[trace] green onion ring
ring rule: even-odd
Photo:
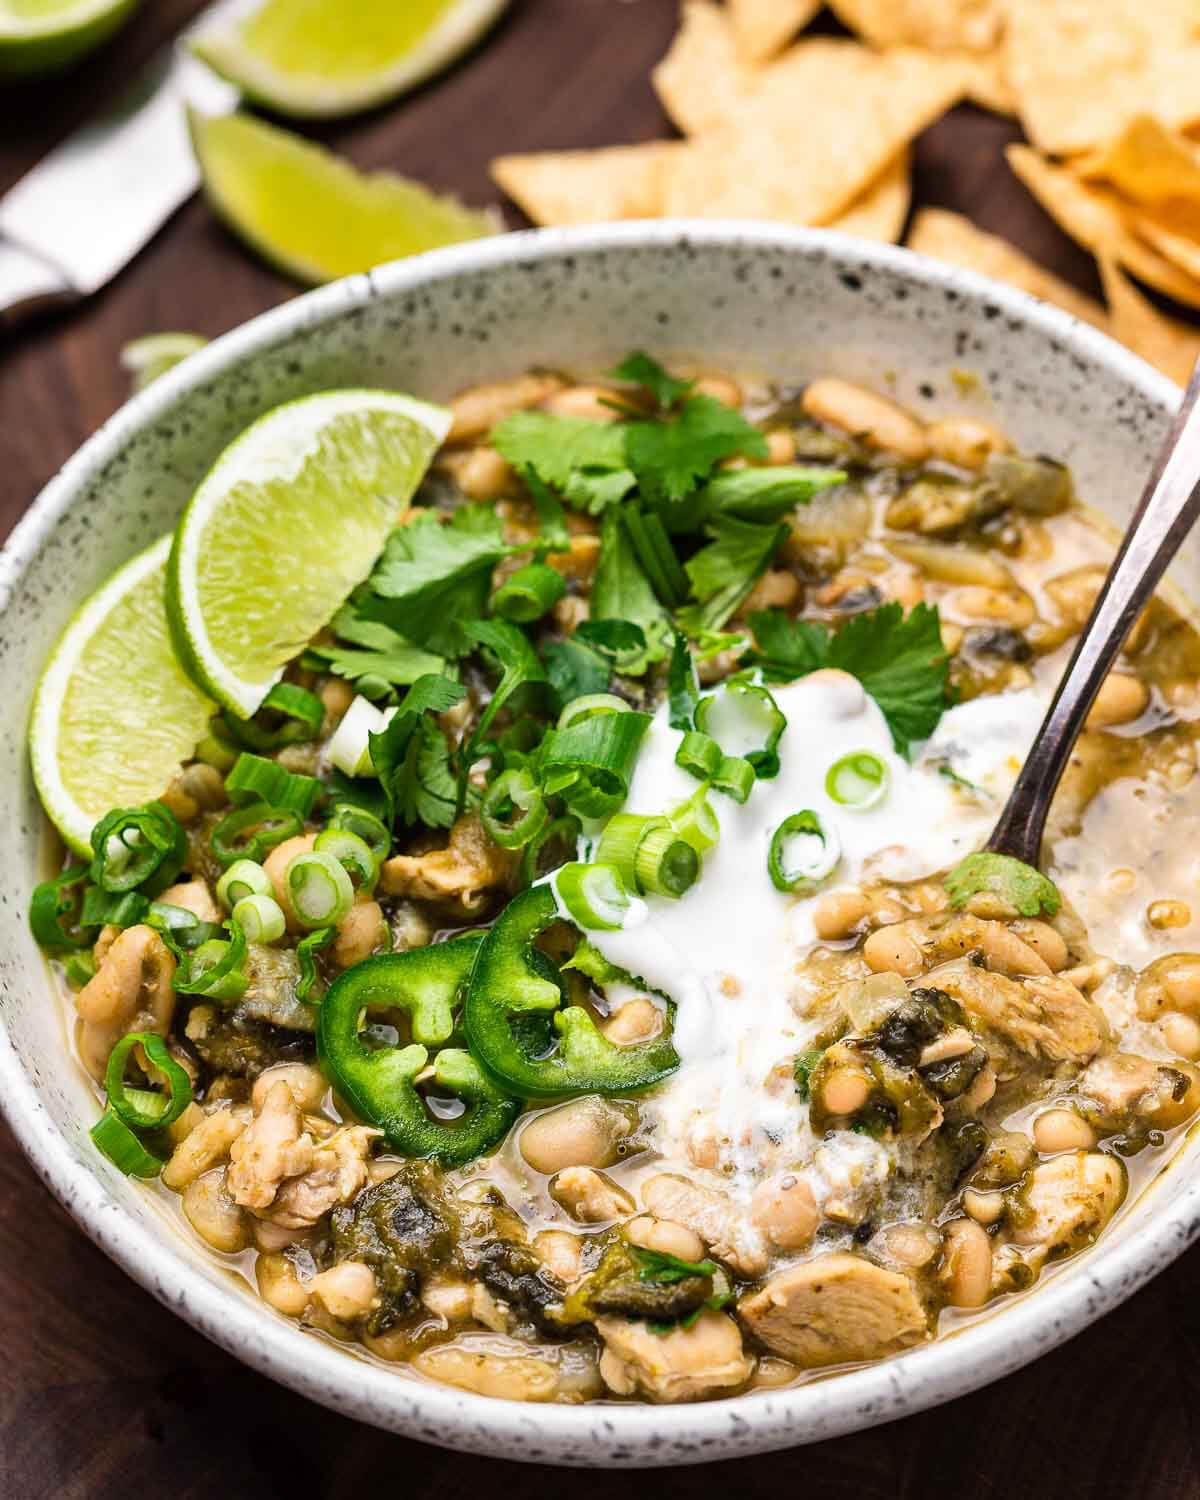
[[[581,696],[570,701],[561,711],[557,725],[558,729],[564,729],[575,723],[600,715],[631,712],[631,704],[614,694],[601,692]]]
[[[719,744],[709,735],[701,731],[693,730],[684,733],[676,753],[675,762],[682,769],[701,780],[708,780],[718,773],[722,762],[725,758]]]
[[[481,819],[483,826],[495,843],[506,849],[521,849],[542,830],[549,818],[546,802],[541,790],[531,774],[525,769],[511,769],[502,773],[490,786],[482,804]]]
[[[375,858],[381,865],[391,851],[392,834],[384,822],[368,809],[348,802],[342,802],[335,806],[328,822],[327,829],[344,831],[355,834],[366,843]]]
[[[226,869],[218,881],[216,891],[217,899],[227,910],[231,910],[244,897],[252,895],[274,895],[274,889],[272,881],[261,864],[251,859],[243,858],[236,861]]]
[[[314,954],[326,947],[336,936],[336,928],[329,926],[308,933],[298,944],[296,951],[300,969],[300,977],[295,990],[296,999],[306,1004],[315,1004],[320,997],[310,998],[313,987],[319,977]]]
[[[325,714],[324,705],[317,695],[292,683],[280,682],[273,685],[254,717],[241,720],[228,711],[223,715],[224,728],[235,741],[254,750],[274,750],[288,744],[314,740],[319,737]],[[259,716],[266,713],[280,715],[283,722],[272,726],[263,723]]]
[[[539,619],[566,595],[566,583],[561,574],[544,563],[532,563],[515,571],[501,586],[494,595],[492,602],[494,612],[504,619],[520,624],[527,624]]]
[[[819,815],[810,808],[787,817],[775,830],[770,843],[767,862],[769,875],[777,890],[787,893],[811,891],[834,871],[841,857],[841,842],[835,828],[825,825]],[[788,843],[798,839],[819,841],[820,852],[789,866]]]
[[[225,789],[231,801],[237,806],[263,802],[273,807],[292,811],[302,819],[307,818],[323,791],[322,783],[315,778],[289,772],[274,761],[261,756],[243,752],[226,778]]]
[[[675,898],[682,896],[694,883],[699,873],[699,855],[693,846],[682,838],[667,818],[618,813],[612,817],[601,836],[596,853],[597,862],[613,866],[626,884],[640,895],[649,892]]]
[[[720,823],[707,797],[708,784],[702,786],[689,798],[667,813],[669,820],[679,836],[701,855],[718,843],[720,836]]]
[[[297,854],[290,862],[283,875],[289,903],[297,921],[308,930],[337,925],[353,906],[354,889],[348,874],[338,859],[326,852],[314,851]]]
[[[82,865],[71,867],[52,878],[36,885],[31,899],[29,915],[30,926],[36,941],[46,950],[81,949],[91,946],[92,936],[81,921],[83,893],[80,888],[89,877],[89,866]],[[63,919],[69,919],[66,926]]]
[[[282,908],[272,896],[256,894],[243,897],[233,909],[233,919],[243,931],[248,942],[270,945],[282,938],[286,929],[286,919]]]
[[[109,1108],[88,1132],[96,1148],[123,1174],[145,1179],[157,1177],[163,1164],[161,1159],[151,1154],[113,1110]]]
[[[187,1072],[171,1055],[162,1036],[148,1032],[136,1032],[123,1036],[110,1053],[104,1079],[110,1110],[130,1129],[154,1129],[169,1125],[181,1115],[193,1099],[191,1080]],[[148,1061],[165,1079],[166,1093],[148,1092],[153,1105],[145,1105],[147,1090],[127,1090],[125,1072],[129,1056],[136,1047],[142,1048]],[[137,1102],[129,1096],[132,1092],[138,1096]]]
[[[712,778],[712,784],[715,790],[720,791],[728,795],[739,804],[744,804],[752,791],[756,777],[754,769],[745,758],[731,756],[725,756]]]
[[[634,900],[615,866],[602,863],[571,862],[562,866],[554,876],[555,889],[560,902],[572,921],[585,930],[620,930]]]
[[[314,847],[316,851],[329,853],[340,863],[349,875],[355,890],[369,895],[373,892],[379,878],[380,866],[371,848],[364,839],[349,830],[339,829],[326,829],[315,840]]]
[[[184,964],[177,969],[174,979],[174,987],[178,992],[203,995],[221,1002],[234,1002],[244,995],[248,982],[244,970],[247,953],[245,934],[235,921],[226,923],[231,935],[229,940],[213,939],[201,944]]]
[[[829,768],[825,780],[825,792],[836,803],[862,812],[879,804],[887,794],[890,782],[890,772],[886,763],[874,752],[864,750],[849,753],[841,757]]]
[[[112,810],[94,826],[91,836],[93,855],[91,870],[92,879],[103,890],[111,894],[119,894],[139,888],[149,897],[171,885],[181,871],[188,852],[187,835],[169,810],[162,802],[152,801],[140,807]]]
[[[291,809],[262,802],[256,802],[227,814],[213,829],[210,840],[211,851],[222,866],[228,867],[239,861],[246,860],[260,863],[272,848],[302,832],[303,824],[300,815]]]
[[[711,735],[728,755],[739,755],[736,745],[723,743],[721,728],[726,740],[748,738],[753,735],[762,742],[740,751],[740,757],[748,761],[759,779],[772,779],[779,771],[778,745],[788,721],[767,688],[759,684],[733,680],[726,683],[721,691],[701,699],[695,711],[695,727]]]

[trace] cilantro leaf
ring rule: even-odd
[[[642,675],[651,663],[666,657],[669,620],[636,556],[631,540],[617,513],[610,511],[603,519],[601,531],[601,550],[591,593],[591,613],[593,621],[616,620],[632,623],[641,629],[645,638],[645,648],[620,655],[617,660],[618,670],[627,675]]]
[[[535,551],[540,556],[553,552],[565,552],[570,550],[570,537],[563,508],[557,497],[539,478],[533,469],[527,468],[521,471],[521,477],[530,493],[538,517],[539,534]]]
[[[346,604],[333,619],[332,628],[339,641],[349,642],[349,646],[313,644],[308,648],[313,654],[322,658],[332,673],[352,681],[368,675],[381,678],[396,687],[413,684],[421,675],[442,673],[446,665],[444,657],[420,648],[381,622],[363,618],[357,614],[355,604]]]
[[[530,683],[545,683],[549,681],[546,670],[525,634],[518,626],[500,619],[484,620],[476,619],[465,626],[466,633],[473,642],[486,648],[495,656],[501,667],[501,678],[479,720],[460,760],[458,800],[460,804],[465,800],[467,775],[498,713],[521,686]]]
[[[574,639],[580,640],[602,656],[614,659],[626,653],[644,650],[646,646],[646,637],[641,627],[628,620],[613,618],[581,622],[574,634]]]
[[[938,609],[920,603],[905,617],[900,603],[890,603],[851,618],[835,635],[829,647],[828,665],[848,672],[857,677],[885,714],[897,752],[907,756],[912,742],[930,737],[946,707],[949,659],[942,642]]]
[[[610,373],[612,378],[639,385],[649,392],[660,407],[669,408],[692,390],[695,382],[691,380],[680,380],[673,377],[652,357],[641,351],[633,351]]]
[[[560,710],[576,698],[608,690],[611,669],[609,663],[590,647],[573,638],[548,643],[541,652],[548,680],[554,693]]]
[[[426,511],[391,534],[370,581],[374,596],[363,601],[358,613],[370,620],[381,621],[411,640],[445,656],[459,657],[471,648],[459,622],[482,614],[489,593],[493,569],[499,560],[514,550],[505,544],[501,521],[487,505],[466,505],[455,511],[449,523],[443,525],[434,512]]]
[[[774,552],[786,533],[786,526],[759,525],[726,516],[715,519],[706,529],[712,540],[684,565],[697,601],[680,612],[677,619],[689,634],[718,630],[737,609],[766,568]]]
[[[952,907],[961,908],[973,895],[985,892],[994,894],[1009,902],[1022,916],[1035,917],[1043,911],[1050,916],[1056,915],[1061,906],[1061,896],[1055,884],[1037,869],[1013,857],[984,850],[967,855],[946,877],[944,883]]]
[[[449,752],[444,736],[430,716],[446,710],[465,697],[465,688],[443,676],[427,673],[414,683],[382,732],[368,735],[369,750],[393,821],[423,822],[436,828],[452,824],[456,812],[454,780],[449,767]]]
[[[930,737],[947,703],[948,659],[942,643],[938,608],[919,604],[905,617],[900,603],[890,603],[853,617],[835,633],[820,623],[791,620],[778,609],[754,614],[750,621],[757,647],[740,658],[742,666],[759,667],[768,680],[789,681],[823,667],[838,668],[856,677],[885,713],[897,752],[908,756],[912,742]]]
[[[683,403],[676,420],[664,422],[649,421],[633,422],[624,426],[625,452],[643,495],[652,502],[679,502],[689,495],[723,459],[739,454],[766,459],[768,452],[765,436],[731,408],[709,396],[691,396]]]
[[[699,530],[704,523],[719,515],[732,515],[744,520],[763,522],[777,521],[800,505],[808,503],[820,491],[845,482],[848,476],[841,470],[793,465],[780,465],[719,472],[680,504],[662,509],[662,518],[668,529],[675,534]]]
[[[639,1279],[666,1285],[676,1284],[691,1277],[713,1277],[720,1267],[710,1259],[694,1262],[685,1260],[670,1253],[634,1246],[632,1252],[639,1263]]]
[[[492,432],[492,444],[509,464],[523,474],[531,471],[538,479],[564,495],[572,505],[596,515],[620,500],[633,488],[636,481],[626,462],[624,425],[537,411],[520,411],[502,420]]]

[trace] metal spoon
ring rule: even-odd
[[[1178,413],[1151,472],[1143,496],[1029,754],[986,848],[1037,867],[1047,813],[1061,776],[1095,698],[1133,624],[1200,514],[1200,365],[1198,361]]]

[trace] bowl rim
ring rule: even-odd
[[[607,1467],[695,1462],[771,1450],[838,1435],[925,1409],[1006,1375],[1065,1340],[1126,1298],[1200,1235],[1200,1180],[1178,1182],[1147,1222],[1088,1252],[1087,1274],[1058,1279],[960,1331],[890,1359],[789,1389],[674,1406],[600,1404],[531,1406],[408,1377],[313,1336],[255,1299],[208,1279],[169,1239],[148,1235],[125,1206],[109,1195],[99,1169],[84,1160],[49,1116],[0,1016],[0,1108],[40,1178],[90,1238],[142,1287],[227,1351],[269,1377],[339,1412],[424,1441],[537,1462]],[[178,399],[262,350],[382,298],[390,299],[459,274],[601,252],[697,248],[771,250],[894,274],[998,307],[1107,368],[1164,416],[1174,411],[1180,388],[1103,333],[1013,287],[898,247],[865,242],[841,234],[756,221],[660,220],[506,234],[395,262],[295,298],[227,332],[117,410],[44,487],[0,549],[0,613],[8,607],[25,566],[74,499],[137,432],[166,413]]]

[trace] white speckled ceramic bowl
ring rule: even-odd
[[[237,1285],[218,1263],[175,1230],[149,1196],[102,1161],[87,1140],[96,1104],[69,1061],[25,916],[43,828],[23,747],[28,699],[46,650],[74,607],[113,567],[170,527],[209,461],[243,426],[277,402],[340,384],[395,385],[437,400],[468,384],[540,365],[596,369],[636,346],[796,381],[830,371],[888,388],[924,414],[965,410],[993,414],[1022,446],[1069,462],[1085,499],[1120,523],[1128,515],[1179,391],[1106,337],[1017,292],[894,249],[780,226],[666,222],[508,236],[422,257],[306,295],[226,336],[122,409],[49,484],[0,555],[0,699],[9,705],[0,732],[0,1103],[36,1170],[85,1231],[142,1286],[254,1368],[339,1411],[424,1441],[518,1459],[575,1465],[636,1466],[722,1459],[830,1437],[939,1403],[1016,1369],[1113,1307],[1170,1261],[1200,1232],[1200,1177],[1194,1140],[1097,1247],[989,1317],[899,1358],[786,1391],[668,1408],[643,1405],[523,1406],[429,1384],[303,1333]],[[1176,569],[1181,582],[1200,576],[1195,540]],[[975,390],[950,376],[963,368],[980,377]]]

